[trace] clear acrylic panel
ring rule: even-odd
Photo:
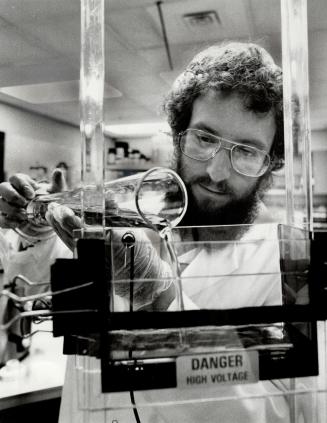
[[[156,410],[157,414],[178,412],[178,409],[193,409],[193,404],[207,404],[217,403],[223,414],[233,402],[233,414],[248,409],[246,405],[250,399],[262,410],[271,407],[280,406],[285,418],[291,418],[292,413],[304,413],[304,421],[310,421],[308,415],[320,419],[316,404],[323,400],[322,391],[325,387],[325,379],[321,369],[324,365],[324,355],[320,353],[325,347],[324,323],[290,320],[283,322],[273,310],[271,319],[262,313],[264,306],[310,305],[310,281],[308,277],[308,269],[310,264],[309,243],[306,231],[295,227],[273,224],[244,226],[239,229],[244,234],[240,240],[228,239],[228,232],[235,227],[213,227],[175,228],[170,239],[178,259],[178,265],[173,266],[165,240],[153,231],[140,234],[143,229],[133,230],[138,247],[152,250],[157,256],[148,262],[159,259],[181,272],[160,279],[148,278],[119,278],[130,270],[129,258],[122,264],[121,255],[115,256],[124,231],[131,232],[130,228],[113,229],[107,239],[110,245],[113,274],[112,289],[114,293],[111,305],[113,312],[131,312],[129,301],[133,298],[133,304],[138,304],[134,297],[129,297],[132,283],[136,292],[153,292],[155,287],[166,287],[168,279],[173,280],[175,290],[182,289],[180,296],[185,298],[183,302],[171,302],[165,316],[180,311],[217,311],[216,324],[200,324],[194,314],[186,327],[180,326],[157,329],[155,325],[155,312],[161,309],[150,307],[148,301],[132,309],[136,319],[139,312],[146,311],[149,321],[154,322],[154,328],[134,329],[125,328],[109,331],[108,336],[109,345],[108,356],[109,370],[101,367],[100,348],[87,363],[84,385],[93,389],[80,391],[83,408],[95,412],[104,406],[106,410],[130,409],[134,406],[128,399],[129,386],[114,380],[124,367],[130,372],[144,373],[146,366],[151,366],[156,379],[165,372],[168,380],[170,372],[176,377],[175,386],[158,386],[153,390],[153,382],[143,389],[135,388],[134,393],[140,414]],[[248,314],[254,311],[257,316],[255,323],[245,319],[242,324],[232,323],[236,313],[243,310]],[[226,234],[223,241],[202,241],[210,229],[210,235],[215,231]],[[100,377],[111,379],[114,392],[102,393]],[[221,267],[214,266],[219,257],[226,249],[232,251],[233,262],[229,263],[220,258]],[[270,267],[262,266],[264,253],[270,257]],[[318,363],[317,332],[319,332],[319,376]],[[200,266],[204,254],[207,267]],[[181,241],[181,233],[184,239],[192,237],[193,241]],[[136,254],[135,269],[140,270]],[[123,274],[118,273],[124,263]],[[165,370],[158,373],[160,366]],[[214,260],[210,266],[210,256]]]

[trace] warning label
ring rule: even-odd
[[[258,359],[258,351],[229,351],[218,353],[178,357],[176,362],[177,376],[177,386],[180,388],[189,388],[193,389],[207,387],[212,387],[223,384],[231,384],[252,383],[257,382],[259,378]]]

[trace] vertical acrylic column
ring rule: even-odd
[[[81,0],[81,52],[80,75],[80,124],[82,139],[81,174],[82,186],[81,207],[82,223],[85,224],[85,211],[94,204],[94,197],[101,198],[102,210],[98,210],[103,217],[102,225],[104,228],[104,155],[103,114],[104,77],[105,71],[104,48],[104,0]],[[94,183],[96,186],[96,191],[89,189]]]
[[[283,88],[285,151],[285,178],[286,190],[287,224],[299,226],[312,231],[313,227],[312,206],[312,187],[311,150],[309,104],[308,57],[307,4],[305,0],[281,0],[282,34],[283,84]],[[299,183],[295,181],[294,162],[296,156],[300,161],[302,179]]]
[[[104,50],[104,0],[81,0],[81,50],[80,73],[80,125],[82,140],[81,163],[81,180],[82,184],[81,199],[81,215],[83,228],[79,236],[91,237],[100,229],[105,230],[104,165],[104,159],[105,155],[103,129],[103,106],[105,67]],[[99,411],[94,415],[91,405],[95,402],[94,393],[100,391],[100,372],[98,363],[93,357],[76,355],[76,371],[79,389],[78,396],[78,405],[82,413],[83,423],[90,423],[94,420],[106,422],[106,413],[103,402],[100,398]],[[97,215],[102,217],[102,222],[98,220],[90,222],[89,211],[93,209],[94,204],[97,204]],[[93,223],[86,234],[86,223]]]
[[[313,229],[312,196],[312,174],[309,99],[308,44],[307,0],[281,0],[283,71],[285,155],[285,175],[286,191],[287,223],[301,226],[312,234]],[[297,415],[304,398],[307,406],[307,417],[303,417],[303,421],[326,422],[326,322],[318,322],[318,331],[319,374],[316,378],[290,379],[290,390],[295,393],[289,396],[290,412],[290,422],[297,422]],[[295,182],[294,162],[295,158],[300,160],[302,180],[300,184]],[[307,393],[307,397],[296,393],[297,389],[303,389],[304,385],[310,388],[311,394]]]

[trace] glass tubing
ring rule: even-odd
[[[80,126],[82,142],[81,161],[81,182],[82,186],[81,203],[81,210],[82,226],[84,226],[85,220],[85,211],[92,202],[93,196],[88,191],[88,186],[95,184],[102,198],[102,212],[103,217],[102,226],[105,227],[105,198],[104,194],[105,170],[104,162],[105,158],[105,148],[103,130],[103,110],[105,67],[104,40],[104,0],[81,0],[81,31],[80,74]]]
[[[285,178],[286,200],[286,223],[291,225],[297,224],[295,211],[298,206],[295,202],[295,196],[299,194],[299,199],[303,199],[304,207],[300,206],[303,217],[302,227],[312,232],[313,228],[312,197],[312,175],[309,100],[308,59],[308,35],[307,12],[307,0],[281,0],[282,46],[283,90],[284,125],[285,151]],[[302,155],[301,172],[303,180],[299,192],[295,192],[294,175],[294,155],[298,150]]]

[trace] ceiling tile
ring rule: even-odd
[[[308,0],[307,3],[308,25],[311,30],[314,30],[327,29],[327,5],[326,0]]]
[[[132,48],[142,48],[160,45],[163,43],[161,32],[158,29],[149,15],[141,8],[135,8],[118,11],[110,12],[110,8],[108,8],[108,16],[105,18],[109,25],[121,39],[122,43],[127,47]]]
[[[255,29],[255,34],[261,34],[259,35],[268,34],[281,34],[281,11],[280,6],[281,0],[251,0],[249,3],[251,9],[251,13],[253,17],[253,22]]]
[[[1,0],[1,16],[12,23],[16,23],[20,26],[24,23],[51,22],[60,22],[65,16],[72,15],[80,16],[80,0]]]
[[[26,84],[34,84],[79,79],[79,66],[72,67],[66,60],[58,59],[46,59],[34,64],[22,65],[16,64],[12,66],[0,66],[0,83],[1,87]]]
[[[152,112],[148,109],[144,107],[138,102],[134,101],[130,98],[127,99],[127,101],[122,101],[121,97],[116,99],[105,100],[104,115],[104,119],[106,124],[117,123],[123,123],[148,121],[159,120],[155,112]]]
[[[0,37],[1,41],[0,46],[0,65],[10,65],[14,66],[21,64],[38,63],[47,59],[52,56],[43,45],[35,40],[30,39],[25,32],[21,29],[18,31],[14,26],[1,25],[1,17],[0,19]]]
[[[249,24],[248,15],[246,11],[246,3],[242,0],[203,0],[200,2],[196,0],[189,0],[170,3],[162,3],[162,10],[166,26],[168,40],[172,44],[179,44],[204,41],[208,42],[212,41],[216,41],[231,37],[235,38],[248,36],[251,30]],[[220,19],[220,24],[213,24],[190,27],[186,22],[183,16],[187,14],[205,11],[215,11]],[[147,8],[147,12],[151,15],[159,31],[160,29],[160,21],[157,9],[154,5]]]

